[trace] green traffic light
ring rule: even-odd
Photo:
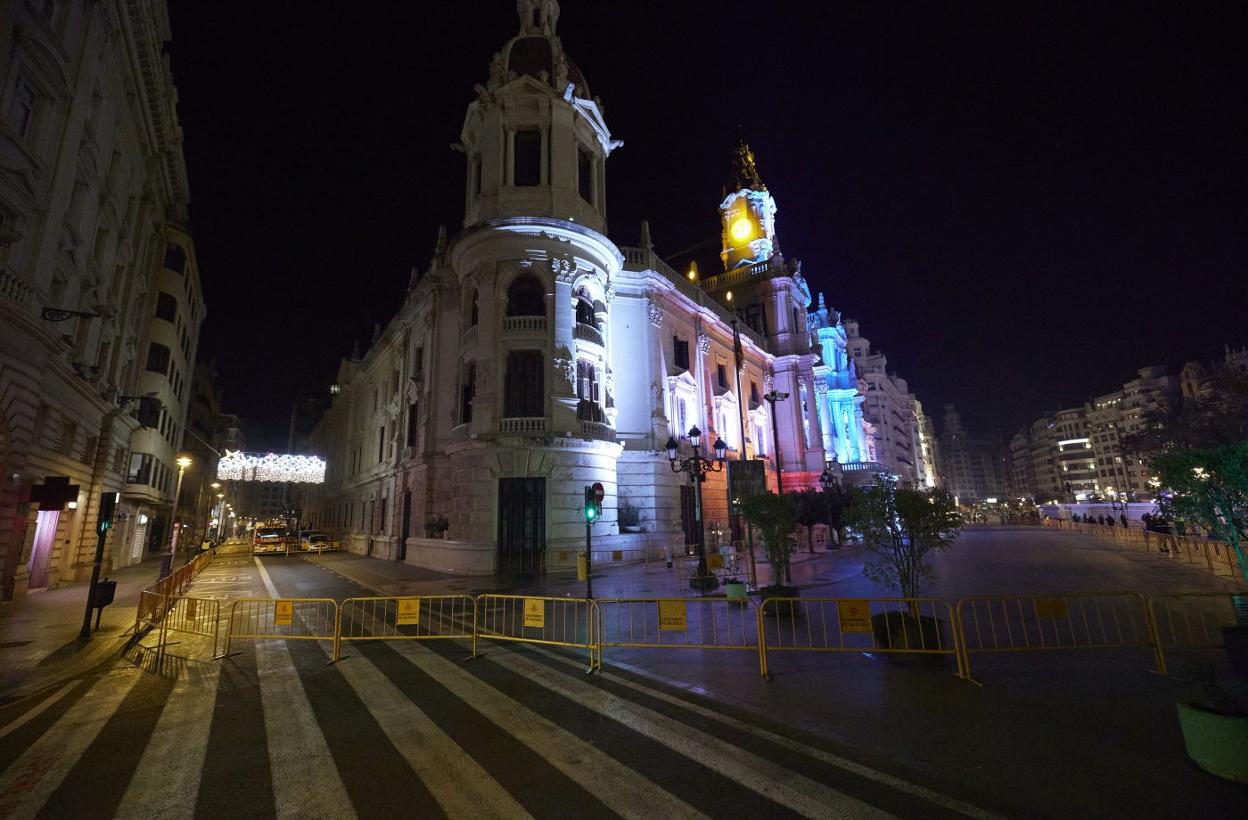
[[[591,505],[586,507],[585,512],[586,517],[587,521],[593,521],[596,517],[596,511],[595,506]]]

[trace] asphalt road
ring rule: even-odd
[[[773,681],[764,683],[749,652],[609,651],[604,674],[587,676],[583,656],[483,641],[483,656],[468,663],[462,643],[352,643],[332,666],[327,644],[311,641],[240,641],[225,661],[208,661],[188,637],[158,674],[117,661],[0,710],[0,817],[734,817],[943,817],[947,816],[1104,817],[1239,817],[1246,793],[1197,770],[1184,756],[1172,707],[1186,687],[1150,673],[1147,651],[977,657],[982,690],[954,677],[950,665],[900,666],[860,654],[776,656]],[[1224,584],[1150,556],[1125,554],[1061,532],[991,530],[967,533],[954,550],[938,558],[933,593],[950,598],[976,593],[1140,589],[1143,593],[1224,589]],[[197,584],[197,593],[218,597],[351,597],[373,592],[308,561],[271,558],[214,565]],[[874,593],[845,554],[830,586],[803,590],[803,596]]]
[[[940,817],[988,815],[975,806],[839,756],[831,745],[784,730],[708,700],[619,672],[587,677],[583,659],[532,648],[489,646],[482,657],[467,663],[461,644],[353,644],[339,663],[328,664],[328,647],[317,641],[239,641],[239,653],[221,662],[184,662],[159,675],[119,663],[0,711],[0,817],[22,817],[645,817]],[[265,560],[273,594],[290,597],[367,595],[369,591],[302,560]]]

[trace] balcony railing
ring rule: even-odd
[[[588,341],[601,347],[605,347],[603,336],[601,332],[594,326],[577,322],[574,327],[574,338],[579,340]]]
[[[508,333],[517,332],[545,332],[547,325],[547,321],[545,316],[518,316],[514,317],[505,317],[503,324],[503,330]]]
[[[614,442],[616,438],[615,432],[608,423],[583,420],[580,423],[582,436],[586,438],[605,441]]]
[[[548,427],[548,420],[544,417],[510,417],[499,419],[499,432],[504,433],[523,435],[537,435],[546,434]]]

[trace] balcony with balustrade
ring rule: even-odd
[[[574,326],[573,336],[576,340],[590,343],[596,345],[601,348],[605,348],[605,344],[603,334],[598,328],[586,323],[578,322]]]

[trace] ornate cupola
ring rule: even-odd
[[[584,76],[568,57],[556,32],[560,6],[556,0],[518,0],[519,32],[492,58],[487,83],[476,85],[477,99],[469,105],[457,148],[468,156],[465,204],[465,226],[509,217],[547,217],[575,222],[601,232],[605,229],[606,199],[604,164],[611,151],[623,144],[612,139],[604,121],[600,101],[591,97]]]
[[[775,235],[775,215],[777,208],[775,201],[759,176],[754,155],[746,142],[739,140],[733,156],[733,182],[736,188],[720,204],[722,231],[722,246],[721,257],[726,271],[768,260],[780,250]]]

